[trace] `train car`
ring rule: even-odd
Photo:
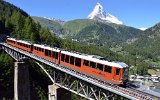
[[[45,50],[44,53],[45,56],[44,57],[53,61],[57,63],[59,63],[60,59],[59,61],[60,57],[60,52],[61,52],[59,48],[52,48],[48,46],[44,47]]]
[[[102,59],[98,56],[93,55],[89,55],[71,52],[65,51],[61,51],[60,65],[61,64],[65,66],[70,67],[82,72],[92,75],[94,77],[96,77],[106,81],[111,82],[115,84],[125,84],[126,81],[127,83],[128,77],[128,65],[124,63],[120,62],[109,62],[105,60],[100,60]]]
[[[52,48],[48,46],[36,44],[34,44],[33,47],[33,54],[35,54],[41,57],[46,58],[57,63],[59,63],[59,61],[60,49],[56,48]]]
[[[24,50],[24,51],[31,52],[32,52],[33,48],[33,44],[30,42],[21,40],[17,40],[17,42],[16,47],[17,47]]]
[[[17,40],[14,38],[7,38],[6,43],[13,46],[17,46]]]
[[[94,55],[90,55],[78,53],[76,52],[72,52],[61,50],[57,48],[53,48],[48,46],[37,44],[33,44],[29,42],[20,40],[17,40],[13,38],[8,38],[6,43],[16,47],[17,47],[28,52],[30,52],[41,57],[48,59],[51,61],[58,63],[67,67],[69,67],[76,70],[90,75],[96,78],[101,79],[105,81],[110,82],[115,84],[124,85],[128,80],[128,69],[129,69],[128,65],[122,62],[110,62],[103,59],[103,57],[98,56]]]
[[[45,46],[43,45],[37,44],[33,44],[33,49],[32,53],[39,56],[44,57],[45,56],[44,52],[45,48],[44,50]]]

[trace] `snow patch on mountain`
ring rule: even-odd
[[[123,24],[123,22],[119,20],[117,20],[119,19],[114,16],[108,13],[107,13],[103,10],[103,6],[99,3],[98,2],[92,12],[88,15],[88,18],[91,19],[97,20],[105,22],[119,24]]]
[[[143,27],[142,28],[138,28],[143,31],[147,29],[148,28]]]
[[[57,21],[57,19],[53,18],[46,17],[42,17],[49,20]]]

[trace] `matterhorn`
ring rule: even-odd
[[[119,19],[114,16],[108,13],[107,13],[103,10],[103,6],[99,3],[97,3],[94,9],[88,16],[89,19],[92,19],[97,20],[103,22],[113,23],[118,24],[124,24],[119,20],[117,20]]]

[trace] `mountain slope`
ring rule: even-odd
[[[117,18],[114,16],[108,13],[107,13],[103,10],[103,6],[99,3],[98,2],[93,10],[88,16],[89,19],[92,19],[104,22],[112,23],[119,24],[123,24],[123,22],[122,22]]]
[[[43,28],[41,28],[41,26],[33,21],[31,17],[25,12],[19,8],[3,0],[0,0],[0,36],[3,35],[9,35],[9,36],[25,40],[28,40],[34,42],[41,42],[51,44],[55,44],[55,46],[58,46],[56,42],[54,41],[57,41],[57,38],[52,36],[49,31]],[[13,84],[14,80],[13,75],[14,70],[12,66],[14,66],[13,64],[15,61],[7,54],[1,51],[0,54],[0,100],[10,100],[14,99],[14,89]],[[36,81],[38,79],[34,79],[33,76],[34,76],[39,72],[35,71],[33,74],[31,71],[30,76],[31,77],[30,80],[31,84],[30,85],[31,100],[46,100],[47,98],[47,94],[48,88],[47,90],[48,82],[47,77],[44,84],[41,83]],[[41,80],[44,82],[43,78],[41,76]],[[45,85],[47,87],[42,87]],[[34,66],[33,62],[32,65],[33,66]],[[43,75],[42,73],[39,74]]]
[[[160,58],[160,49],[159,51],[160,45],[160,23],[159,23],[154,26],[144,31],[143,34],[140,35],[139,38],[135,39],[137,40],[127,46],[126,45],[125,50],[133,54],[136,50],[137,54],[138,54],[146,58],[147,59],[156,60]],[[131,49],[132,48],[134,49]]]
[[[50,30],[51,32],[57,34],[58,35],[62,33],[61,30],[62,32],[62,25],[66,22],[62,21],[53,19],[45,18],[34,16],[32,16],[32,18],[35,22],[39,22],[41,25],[43,27]]]
[[[50,20],[45,18],[33,16],[32,17],[35,22],[41,22],[40,25],[41,23],[42,27],[47,28],[51,30],[56,30],[61,28],[61,24],[59,22],[52,20]]]
[[[78,20],[74,20],[64,23],[66,24],[62,27],[65,29],[64,37],[76,40],[82,42],[86,42],[86,43],[102,45],[107,46],[118,45],[124,42],[128,39],[138,36],[142,32],[141,30],[130,27],[124,26],[125,25],[120,25],[109,23],[103,23],[95,20],[85,19],[76,19]]]

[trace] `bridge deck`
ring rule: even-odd
[[[33,54],[22,50],[15,47],[9,45],[5,43],[0,43],[0,44],[2,47],[3,50],[6,47],[11,49],[24,55],[37,61],[41,62],[45,64],[53,67],[61,71],[66,73],[83,80],[94,85],[104,89],[105,90],[109,91],[122,96],[129,99],[135,100],[139,99],[137,100],[156,100],[154,99],[158,100],[159,98],[155,96],[145,93],[142,92],[137,90],[129,89],[120,87],[116,85],[111,84],[104,81],[103,81],[91,76],[84,73],[81,73],[75,70],[58,64],[54,63],[51,61],[47,59],[45,59],[36,55]]]

